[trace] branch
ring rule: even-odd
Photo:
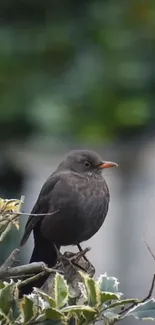
[[[41,262],[35,262],[33,263],[32,263],[24,265],[14,267],[0,268],[0,279],[3,279],[7,277],[18,276],[28,274],[39,273],[43,271],[49,273],[56,273],[56,270],[51,268],[48,268],[45,263]]]
[[[149,292],[146,297],[141,300],[138,301],[133,303],[133,304],[126,308],[122,310],[119,314],[120,315],[122,315],[121,319],[125,317],[127,313],[131,310],[136,306],[140,304],[145,302],[151,298],[152,294],[155,284],[155,275],[154,273],[151,284],[149,291]]]
[[[19,249],[15,249],[10,255],[7,259],[2,265],[0,268],[0,270],[5,268],[16,266],[17,266],[17,263],[19,266]]]
[[[142,301],[141,299],[141,303],[143,303],[147,301],[147,300],[151,298],[152,294],[155,284],[155,275],[154,273],[153,277],[150,289],[148,294]]]
[[[152,251],[146,240],[144,238],[144,242],[147,248],[151,255],[155,262],[155,256]]]
[[[46,216],[50,215],[50,216],[58,212],[60,210],[56,210],[56,211],[49,213],[45,213],[37,214],[29,213],[17,212],[11,211],[0,220],[0,222],[8,220],[11,221],[15,219],[19,216],[21,215],[28,216],[33,216],[37,217],[42,216]],[[8,215],[13,216],[13,217],[9,219],[8,216]]]
[[[18,288],[19,288],[28,284],[32,282],[33,281],[39,280],[38,279],[46,274],[46,271],[43,271],[35,275],[28,278],[29,279],[23,280],[23,281],[18,283]]]
[[[77,302],[81,295],[81,291],[79,286],[79,282],[81,282],[81,276],[79,272],[79,270],[81,270],[88,274],[91,277],[93,277],[95,273],[95,269],[93,265],[89,262],[89,260],[85,258],[85,254],[90,250],[90,248],[86,248],[81,252],[76,253],[70,252],[66,252],[62,255],[59,254],[60,259],[60,263],[57,264],[57,270],[59,273],[62,269],[64,272],[64,276],[69,286],[69,289],[72,294],[72,295]],[[50,295],[54,294],[53,293],[53,282],[54,274],[50,274],[49,276],[41,288],[44,292]]]
[[[124,309],[118,314],[120,315],[124,314],[123,317],[124,318],[126,314],[127,313],[136,306],[140,304],[145,302],[151,298],[152,294],[155,284],[155,274],[154,274],[152,279],[151,286],[148,293],[146,297],[141,300],[138,301],[134,303],[125,309]],[[155,256],[152,251],[150,247],[145,239],[145,237],[143,240],[149,252],[154,260],[155,262]]]
[[[2,233],[0,237],[0,242],[1,244],[3,240],[9,232],[11,230],[12,226],[11,221],[7,226],[6,228]]]

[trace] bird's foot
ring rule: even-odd
[[[84,251],[81,247],[81,250],[77,253],[75,253],[71,258],[70,256],[70,261],[73,261],[74,262],[75,260],[77,263],[82,256],[85,260],[85,261],[89,262],[90,261],[86,258],[85,254],[92,249],[89,247],[85,248]]]
[[[79,261],[82,257],[85,258],[85,254],[89,251],[90,251],[90,248],[86,248],[78,253],[66,252],[63,254],[58,251],[57,253],[58,255],[58,266],[62,265],[61,266],[65,274],[65,272],[66,266],[70,264],[70,266],[78,267],[79,268],[84,271],[86,270],[79,264],[78,263]],[[90,265],[90,263],[87,259],[87,263],[89,263]]]
[[[73,264],[71,260],[71,256],[66,256],[65,254],[63,255],[62,253],[58,252],[58,263],[57,261],[59,267],[61,265],[62,268],[64,273],[65,273],[66,266],[69,264],[72,266]]]
[[[88,263],[86,264],[90,265],[90,263],[88,259],[85,259],[85,254],[89,251],[90,251],[91,248],[88,247],[81,251],[77,253],[67,252],[64,253],[63,257],[70,265],[80,269],[83,271],[87,271],[84,269],[86,268],[82,266],[80,262],[79,264],[81,258],[83,257],[83,259]]]
[[[64,273],[65,273],[66,267],[70,265],[71,267],[75,267],[80,269],[84,271],[85,271],[85,268],[81,266],[81,264],[80,259],[83,258],[83,259],[86,263],[88,266],[90,263],[88,259],[87,259],[85,255],[91,248],[88,247],[83,250],[79,244],[77,244],[78,248],[79,248],[79,252],[77,253],[70,252],[66,252],[63,254],[60,252],[56,245],[55,244],[55,248],[57,253],[57,262],[56,267],[61,268]]]

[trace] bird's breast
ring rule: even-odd
[[[80,204],[78,204],[78,213],[79,223],[81,223],[81,227],[83,230],[80,235],[80,239],[79,242],[81,242],[90,238],[99,230],[103,223],[107,214],[109,205],[109,201],[110,197],[108,187],[106,183],[107,182],[100,180],[102,181],[89,181],[87,185],[88,186],[80,186],[79,197],[78,197]]]
[[[50,216],[45,217],[42,223],[42,230],[44,234],[46,229],[46,235],[49,239],[51,238],[57,243],[61,245],[70,245],[79,243],[88,239],[94,235],[98,231],[102,224],[106,216],[108,210],[109,200],[109,191],[106,182],[102,180],[91,179],[79,177],[75,178],[71,177],[60,184],[55,190],[52,197],[52,211],[58,211],[56,215]]]

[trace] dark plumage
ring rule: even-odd
[[[51,215],[39,216],[30,216],[27,222],[22,240],[21,241],[21,246],[25,244],[32,230],[34,234],[34,248],[30,262],[37,261],[44,261],[50,268],[56,263],[57,255],[54,244],[59,250],[61,246],[70,245],[76,245],[91,238],[100,228],[107,214],[109,203],[109,191],[106,182],[102,176],[102,170],[109,167],[118,166],[114,163],[108,162],[103,162],[101,158],[94,152],[83,150],[77,150],[68,154],[64,161],[59,165],[57,169],[46,181],[42,188],[36,203],[32,211],[32,214],[52,213]]]

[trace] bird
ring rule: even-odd
[[[44,184],[26,224],[24,233],[19,246],[23,246],[27,241],[32,231],[34,236],[34,247],[30,261],[30,263],[43,261],[49,267],[53,267],[57,261],[57,252],[60,251],[61,246],[77,245],[79,248],[81,243],[86,241],[95,235],[102,225],[106,217],[109,207],[110,195],[107,183],[103,177],[102,171],[107,168],[119,166],[114,162],[105,161],[96,153],[89,150],[74,150],[69,152],[62,162],[58,166],[56,170],[52,173]]]

